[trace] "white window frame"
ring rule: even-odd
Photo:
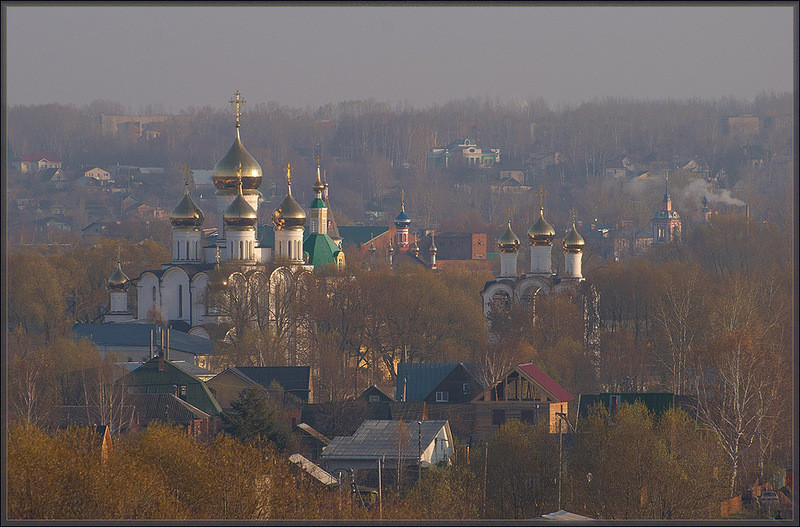
[[[437,391],[436,394],[436,402],[449,402],[449,392],[447,391]]]

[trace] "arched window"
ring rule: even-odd
[[[509,294],[505,291],[500,290],[495,293],[492,297],[492,302],[495,306],[500,307],[508,307],[511,303]]]
[[[152,288],[152,301],[155,306],[156,300],[156,288],[154,285]]]
[[[181,318],[183,315],[182,311],[183,305],[183,290],[182,285],[178,284],[178,318]]]
[[[189,242],[187,239],[186,244],[186,258],[187,260],[190,259],[189,250]]]

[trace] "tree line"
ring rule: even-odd
[[[565,448],[565,436],[550,434],[546,424],[530,424],[512,420],[501,426],[498,433],[470,446],[456,443],[450,463],[428,467],[414,486],[382,488],[382,502],[362,504],[346,480],[340,487],[324,488],[277,452],[273,446],[254,437],[243,439],[224,433],[212,438],[195,438],[176,428],[154,424],[141,432],[113,438],[111,450],[103,454],[94,428],[71,427],[49,434],[25,420],[14,423],[9,430],[8,459],[8,517],[12,519],[172,519],[304,520],[323,519],[531,519],[561,508],[593,518],[613,520],[638,519],[668,520],[718,518],[720,501],[726,497],[725,484],[719,476],[725,469],[724,454],[711,433],[680,410],[670,410],[658,417],[639,404],[623,404],[612,417],[599,405],[583,420]]]
[[[364,210],[394,210],[399,187],[407,189],[409,212],[426,226],[434,226],[468,210],[474,210],[492,225],[502,221],[507,204],[519,209],[521,204],[500,200],[489,191],[486,172],[457,164],[445,171],[426,167],[428,148],[444,146],[466,136],[485,148],[500,148],[503,170],[525,170],[528,184],[543,186],[551,191],[549,203],[557,221],[566,221],[568,209],[577,206],[581,217],[598,218],[612,224],[640,214],[625,205],[631,194],[613,189],[603,172],[608,163],[628,153],[644,161],[674,164],[675,160],[698,157],[707,163],[713,176],[722,170],[729,176],[722,184],[730,190],[747,175],[742,143],[756,144],[775,154],[792,154],[792,94],[762,94],[751,100],[730,99],[645,101],[620,98],[599,99],[574,106],[552,108],[539,98],[524,103],[472,98],[424,108],[389,104],[371,99],[330,103],[314,110],[290,108],[273,102],[246,107],[242,116],[244,144],[262,166],[268,182],[282,185],[281,167],[290,161],[296,170],[298,197],[310,200],[316,154],[322,154],[335,206],[342,222],[362,221]],[[36,151],[56,151],[69,166],[125,164],[143,166],[163,166],[180,184],[179,167],[188,162],[192,167],[210,169],[229,148],[233,134],[231,110],[208,107],[188,108],[179,115],[186,118],[165,123],[160,137],[146,141],[104,134],[91,116],[126,112],[120,103],[97,101],[80,108],[55,104],[9,108],[9,151],[12,158]],[[775,124],[746,139],[727,132],[723,118],[740,113],[773,118]],[[555,170],[543,170],[537,156],[559,151],[562,161]],[[772,209],[770,202],[757,200],[752,212],[761,216]],[[530,223],[535,207],[515,211],[519,221]],[[600,193],[607,202],[602,208],[593,202]],[[177,197],[181,189],[177,185],[166,185]]]

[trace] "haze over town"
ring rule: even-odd
[[[766,6],[388,6],[170,5],[81,7],[4,2],[4,255],[3,310],[4,520],[431,520],[451,519],[672,520],[796,519],[797,295],[796,3]]]
[[[222,106],[234,86],[255,102],[276,102],[294,107],[315,106],[344,100],[373,98],[392,103],[405,101],[414,107],[439,104],[467,96],[525,100],[540,97],[552,105],[577,104],[603,96],[671,99],[721,97],[751,98],[760,93],[792,90],[795,11],[789,6],[500,6],[402,6],[233,6],[219,7],[153,6],[10,6],[6,8],[7,101],[10,105],[56,103],[83,105],[97,99],[120,101],[134,112],[149,104],[161,104],[172,114],[191,106]]]

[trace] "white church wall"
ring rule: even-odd
[[[161,292],[163,308],[162,313],[163,317],[168,320],[181,320],[190,321],[190,285],[187,273],[181,267],[172,267],[164,273],[161,283]]]
[[[161,313],[161,290],[158,278],[153,273],[144,273],[139,280],[137,286],[137,291],[138,319],[143,320],[147,319],[148,313],[153,307]]]

